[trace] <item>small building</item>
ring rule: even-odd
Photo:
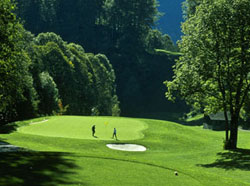
[[[218,131],[222,131],[225,130],[226,123],[225,119],[224,112],[219,112],[215,114],[205,115],[204,114],[204,119],[203,128],[205,129],[209,129]],[[231,118],[229,112],[228,115],[227,113],[229,124],[231,120]]]

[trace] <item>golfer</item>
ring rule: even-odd
[[[92,128],[92,135],[94,138],[95,134],[95,125],[93,125]]]
[[[115,137],[117,141],[117,132],[115,127],[113,133],[112,139],[113,138]]]

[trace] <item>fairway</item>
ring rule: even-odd
[[[112,136],[114,127],[117,129],[117,136],[119,140],[133,140],[143,138],[143,133],[141,132],[147,128],[147,124],[138,120],[134,119],[123,118],[109,117],[97,117],[63,116],[58,117],[49,117],[49,119],[44,121],[31,123],[29,125],[21,127],[17,131],[21,133],[53,137],[75,138],[80,139],[106,140],[110,140]],[[96,125],[96,138],[93,137],[91,129],[92,125]]]
[[[15,185],[25,186],[30,185],[42,186],[46,185],[55,186],[89,186],[93,185],[108,186],[143,186],[147,185],[152,186],[198,186],[202,185],[209,186],[250,186],[250,180],[249,174],[250,170],[250,133],[245,131],[239,131],[239,151],[225,151],[222,147],[224,132],[205,130],[198,126],[184,126],[177,123],[167,121],[143,119],[116,117],[91,117],[69,116],[52,116],[54,117],[41,118],[13,123],[18,129],[8,134],[0,134],[0,141],[26,149],[24,152],[10,152],[0,153],[0,185],[10,186]],[[114,150],[107,147],[108,144],[118,144],[123,145],[126,144],[136,144],[147,147],[147,151],[133,152]],[[119,140],[111,139],[112,133],[114,127],[116,127]],[[91,127],[94,123],[96,126],[96,134],[98,138],[92,137]],[[177,170],[178,175],[174,175]]]

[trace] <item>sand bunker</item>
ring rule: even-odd
[[[4,144],[0,143],[0,152],[15,152],[20,150],[20,148],[16,146],[8,144]]]
[[[140,145],[132,144],[107,144],[106,146],[109,148],[117,150],[126,151],[146,151],[146,147]]]

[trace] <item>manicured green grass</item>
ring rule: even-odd
[[[202,119],[204,118],[204,114],[198,114],[193,117],[189,117],[191,118],[186,119],[186,122],[190,122]]]
[[[116,128],[117,130],[117,134],[120,140],[131,140],[143,138],[143,134],[142,132],[147,126],[142,122],[138,120],[128,119],[123,119],[112,117],[90,117],[68,116],[62,116],[60,117],[50,117],[47,121],[41,122],[36,123],[36,122],[30,124],[19,128],[17,132],[28,134],[39,135],[53,137],[62,137],[69,138],[86,139],[107,140],[111,139],[113,133],[113,129]],[[93,138],[91,129],[92,125],[96,125],[96,134],[97,138]]]
[[[32,121],[20,122],[16,123],[17,127],[21,126],[17,131],[10,134],[4,134],[0,135],[1,141],[5,141],[15,145],[30,149],[35,151],[4,153],[0,153],[0,185],[49,185],[53,186],[60,185],[100,185],[105,186],[150,185],[188,185],[192,186],[207,185],[228,185],[250,185],[250,132],[239,131],[239,146],[241,149],[237,151],[225,151],[221,148],[225,132],[217,132],[203,129],[197,126],[193,127],[180,125],[176,123],[166,121],[142,119],[103,117],[81,117],[65,116],[63,117],[49,117],[47,122],[28,124]],[[106,143],[131,143],[143,145],[149,148],[144,152],[129,152],[113,150],[106,147]],[[119,141],[110,139],[113,127],[118,128],[118,133]],[[98,139],[91,136],[91,124],[96,124],[97,133]],[[178,171],[179,175],[175,176],[173,171]],[[109,133],[105,134],[106,126]],[[103,122],[108,122],[107,127]]]
[[[175,52],[162,49],[155,49],[156,52],[160,54],[171,55],[179,56],[183,55],[183,54],[179,52]]]

